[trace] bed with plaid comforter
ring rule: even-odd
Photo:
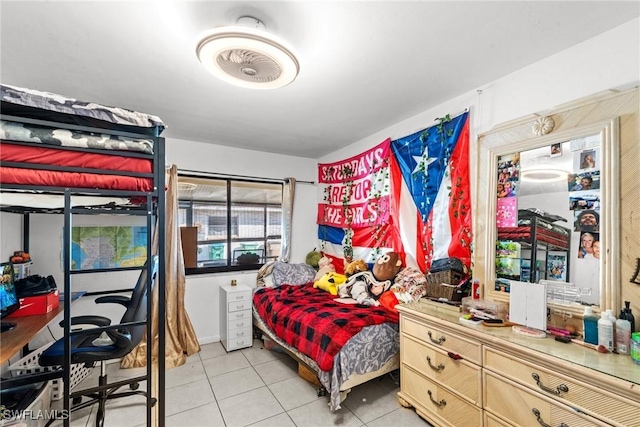
[[[337,298],[326,292],[308,285],[283,285],[277,288],[259,288],[253,296],[254,309],[266,325],[282,340],[315,361],[322,371],[331,371],[334,364],[334,358],[346,343],[363,329],[368,326],[399,322],[398,314],[382,307],[368,307],[357,304],[346,304],[334,301]]]

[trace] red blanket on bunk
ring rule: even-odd
[[[331,294],[316,288],[311,284],[305,285],[283,285],[278,288],[259,288],[254,295],[253,302],[259,315],[270,329],[280,338],[317,362],[320,370],[327,371],[332,370],[334,357],[348,340],[365,327],[390,322],[398,324],[399,320],[398,314],[381,307],[370,307],[336,302]]]

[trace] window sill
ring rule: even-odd
[[[192,268],[185,268],[185,275],[188,276],[206,274],[212,274],[229,272],[248,271],[256,271],[260,269],[264,264],[258,264],[243,265],[225,266],[208,267]]]

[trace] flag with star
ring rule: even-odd
[[[403,255],[405,265],[426,272],[434,259],[454,257],[459,258],[469,267],[471,259],[472,221],[469,167],[469,134],[468,111],[454,118],[446,117],[439,120],[439,124],[391,142],[390,171],[391,192],[390,211],[398,241],[396,251]]]

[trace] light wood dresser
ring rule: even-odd
[[[400,316],[400,330],[401,386],[398,398],[401,405],[414,408],[420,416],[435,426],[469,427],[474,426],[558,426],[564,427],[609,426],[640,427],[640,366],[633,363],[630,357],[616,354],[602,354],[574,343],[565,344],[556,341],[552,338],[530,338],[515,334],[510,327],[491,327],[463,324],[458,320],[460,314],[419,302],[397,306]]]
[[[252,346],[252,289],[243,285],[232,286],[223,284],[220,288],[220,325],[221,341],[227,352]]]

